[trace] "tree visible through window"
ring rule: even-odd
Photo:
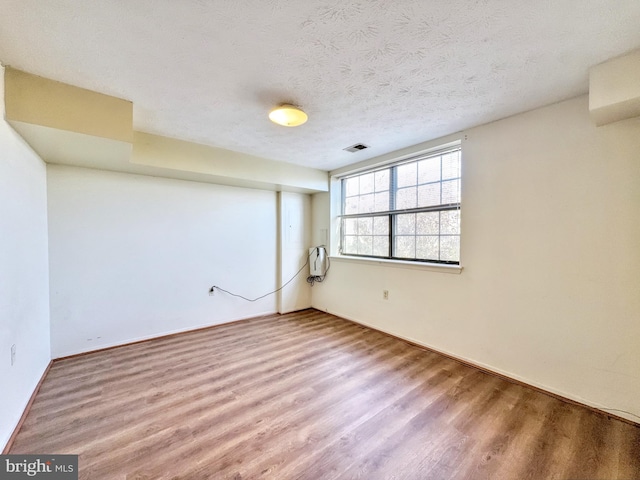
[[[342,178],[341,254],[372,257],[459,264],[460,254],[460,205],[461,151],[459,147],[434,154],[424,155],[389,166]]]

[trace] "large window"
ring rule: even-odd
[[[420,156],[391,165],[342,178],[341,254],[348,255],[454,264],[459,264],[460,254],[460,203],[461,157],[460,147]]]

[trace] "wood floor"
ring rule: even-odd
[[[476,479],[640,479],[640,428],[561,401],[328,314],[310,310],[289,315],[264,317],[54,362],[9,453],[79,453],[80,478],[93,480],[146,479],[366,479]]]

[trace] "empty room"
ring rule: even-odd
[[[554,1],[281,0],[85,1],[0,0],[0,449],[0,478],[54,478],[98,480],[169,479],[640,480],[640,2],[633,0]]]

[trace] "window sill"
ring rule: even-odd
[[[424,262],[417,262],[398,260],[371,258],[342,255],[338,255],[336,256],[331,256],[329,260],[338,262],[381,265],[398,268],[404,268],[431,271],[442,273],[455,274],[461,274],[463,267],[458,265],[441,264]]]

